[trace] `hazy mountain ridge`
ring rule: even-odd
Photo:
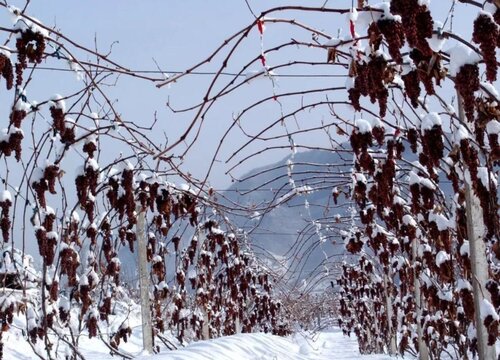
[[[278,162],[252,170],[242,178],[243,180],[232,185],[225,194],[229,200],[242,206],[255,207],[259,211],[249,214],[251,218],[235,217],[230,218],[242,229],[250,232],[250,242],[257,253],[269,252],[280,257],[284,255],[298,263],[297,270],[301,269],[306,273],[312,270],[325,258],[326,253],[328,256],[342,254],[344,250],[342,240],[330,238],[331,232],[323,227],[319,228],[312,221],[337,215],[345,216],[349,204],[341,194],[339,198],[339,206],[335,205],[332,195],[332,189],[336,186],[350,184],[349,176],[352,165],[352,155],[347,153],[328,151],[312,150],[288,156]],[[347,174],[347,179],[338,176],[339,171]],[[266,204],[271,206],[280,204],[266,212]],[[294,248],[300,234],[300,246]],[[289,175],[289,161],[293,164]],[[320,237],[324,237],[325,241],[320,244]],[[283,201],[289,197],[288,202]],[[312,247],[316,248],[309,252]],[[292,187],[291,178],[294,183]]]

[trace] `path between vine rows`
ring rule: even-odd
[[[284,338],[261,333],[253,334],[242,334],[206,341],[202,341],[191,344],[185,348],[176,351],[160,354],[152,357],[148,356],[139,357],[143,360],[203,360],[207,359],[220,360],[338,360],[350,359],[373,360],[386,360],[391,358],[385,355],[360,356],[355,337],[345,337],[339,329],[333,329],[322,332],[311,338],[307,338],[303,335],[299,334],[290,337]]]

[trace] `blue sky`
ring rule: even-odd
[[[93,47],[96,38],[99,51],[105,54],[112,45],[111,59],[131,69],[156,70],[156,62],[164,71],[183,70],[203,59],[230,35],[254,20],[244,0],[195,1],[161,0],[134,1],[130,0],[83,1],[68,0],[32,0],[28,13],[50,26],[55,26],[72,39],[88,47]],[[116,107],[124,119],[148,125],[157,111],[161,130],[173,141],[177,139],[191,119],[192,114],[174,115],[164,106],[169,99],[175,108],[196,104],[201,99],[210,79],[206,76],[192,76],[168,88],[156,89],[153,83],[121,77],[115,87],[108,89],[110,97],[117,100]],[[256,99],[271,95],[274,91],[269,81],[263,79],[244,86],[238,92],[215,106],[205,121],[199,141],[184,159],[182,169],[199,178],[203,176],[224,130],[230,125],[235,114]],[[234,131],[222,150],[216,167],[209,180],[215,188],[226,188],[231,182],[224,172],[238,162],[238,158],[227,166],[223,162],[246,138],[238,131]],[[332,35],[337,35],[339,30],[346,27],[345,16],[334,15],[302,14],[287,12],[285,17],[298,19]],[[72,74],[53,76],[48,73],[42,87],[34,86],[29,93],[35,98],[46,98],[55,93],[63,93],[77,85]],[[228,65],[228,71],[237,71],[252,58],[260,54],[260,39],[255,28]],[[280,78],[275,91],[280,92],[325,86],[344,86],[344,79],[286,79]],[[255,133],[280,115],[282,110],[274,103],[250,114],[242,125],[248,133]],[[310,40],[310,33],[290,31],[290,27],[278,24],[269,24],[264,36],[265,48],[293,38]],[[268,61],[270,65],[297,59],[323,61],[326,55],[324,50],[302,49],[288,49],[277,55],[270,55]],[[267,152],[250,160],[234,171],[234,176],[240,176],[249,169],[276,161],[291,152],[285,150]],[[331,119],[327,110],[300,116],[289,124],[291,130],[317,125]],[[298,143],[308,143],[320,146],[330,146],[326,133],[317,132],[293,139]],[[267,8],[285,4],[305,5],[303,1],[254,1],[249,2],[257,14]],[[434,0],[431,4],[435,19],[443,21],[447,14],[451,1]],[[477,9],[459,3],[460,11],[455,18],[456,27],[462,26],[464,16],[477,13]],[[351,6],[351,0],[329,0],[327,6],[345,8]],[[269,145],[267,142],[255,142],[240,158]],[[213,62],[204,67],[204,71],[217,70],[222,58],[215,58]],[[346,93],[331,93],[331,99],[347,100]],[[316,73],[335,73],[339,69],[322,67]],[[299,100],[285,102],[285,112],[297,105]],[[311,6],[324,4],[322,0],[306,2]],[[283,129],[277,127],[271,134],[281,133]],[[4,11],[2,21],[9,21]],[[286,144],[287,140],[283,138],[278,144]],[[308,74],[316,69],[306,68]],[[259,69],[258,63],[250,69]],[[20,6],[25,2],[13,1]]]

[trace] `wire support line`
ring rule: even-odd
[[[271,77],[280,78],[344,78],[348,76],[344,74],[275,74]],[[252,78],[260,74],[244,74],[228,72],[221,72],[223,73],[204,71],[193,71],[187,75],[209,76],[220,75],[238,77],[248,77]],[[184,74],[184,71],[175,71],[145,70],[132,70],[125,72],[131,74],[152,74],[171,75]],[[31,69],[48,71],[71,72],[76,72],[76,70],[65,68],[42,66],[37,66],[35,67],[27,67]],[[99,69],[99,72],[106,73],[111,73],[116,72],[112,69]],[[122,70],[116,69],[117,73],[125,74]]]

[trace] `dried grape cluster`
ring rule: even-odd
[[[9,214],[9,210],[12,205],[11,199],[3,195],[3,199],[0,202],[1,213],[0,224],[2,235],[4,242],[8,242],[10,233],[11,223]]]
[[[127,343],[128,339],[132,334],[132,329],[124,323],[120,327],[117,332],[113,335],[110,344],[113,348],[118,349],[118,345],[119,346],[121,341]]]
[[[408,97],[413,107],[417,108],[419,104],[419,98],[421,91],[419,84],[420,79],[419,75],[418,70],[413,70],[401,76],[405,86],[405,93]]]
[[[497,41],[499,34],[498,25],[493,20],[491,16],[484,14],[480,14],[474,22],[473,36],[472,38],[474,42],[479,43],[483,59],[486,65],[486,79],[491,82],[496,81],[497,77],[497,62],[496,53]]]
[[[56,219],[55,214],[51,211],[41,213],[43,218],[40,226],[35,228],[35,236],[37,240],[39,248],[39,252],[43,259],[45,264],[49,266],[53,264],[55,256],[55,249],[57,245],[58,239],[58,234],[54,230],[54,223]]]
[[[38,203],[40,208],[44,209],[47,207],[45,195],[45,192],[48,191],[52,194],[56,194],[55,184],[57,179],[61,176],[60,168],[56,165],[52,164],[47,166],[44,169],[40,168],[35,169],[40,176],[32,181],[32,186],[37,196]]]
[[[94,220],[95,201],[95,197],[97,193],[97,188],[99,180],[99,175],[100,173],[99,168],[95,162],[91,159],[87,159],[83,172],[75,178],[75,182],[77,193],[79,203],[82,209],[84,209],[89,219],[92,223]]]
[[[370,61],[367,63],[359,63],[354,60],[351,64],[351,73],[355,76],[354,87],[348,90],[350,100],[353,106],[357,111],[361,111],[359,100],[361,96],[369,96],[372,103],[379,102],[379,114],[381,118],[385,117],[387,109],[387,102],[389,93],[385,84],[389,83],[393,74],[393,69],[389,67],[387,61],[383,55],[370,55]]]
[[[23,70],[27,68],[28,61],[32,63],[41,63],[42,61],[46,45],[44,36],[39,32],[35,32],[27,28],[26,30],[22,31],[16,42],[16,46],[18,53],[18,61],[16,64],[16,85],[21,86],[23,79]]]
[[[430,56],[427,56],[423,53],[417,49],[413,49],[410,53],[410,57],[413,61],[418,69],[413,71],[417,71],[419,80],[423,84],[427,94],[431,95],[435,94],[433,79],[436,81],[436,85],[440,86],[441,80],[445,78],[446,74],[441,65],[441,58],[439,54],[434,54]],[[418,82],[417,82],[412,86],[418,86]]]
[[[403,60],[400,50],[404,44],[405,37],[404,32],[403,26],[401,22],[390,19],[382,19],[377,22],[378,28],[385,38],[388,46],[389,53],[392,58],[397,64],[401,64]]]
[[[339,308],[339,325],[345,335],[350,335],[352,331],[356,334],[359,344],[359,349],[362,354],[380,353],[390,338],[392,334],[386,331],[381,331],[378,329],[388,329],[389,325],[395,319],[389,319],[386,314],[385,309],[386,304],[384,290],[382,280],[373,282],[371,278],[375,276],[373,263],[361,255],[358,264],[349,265],[344,263],[342,266],[342,272],[341,276],[337,281],[343,295],[340,299]]]
[[[14,77],[13,70],[13,66],[11,61],[9,57],[2,53],[0,53],[0,71],[1,75],[6,81],[6,89],[9,90],[13,87]]]
[[[402,23],[402,27],[409,45],[412,48],[416,48],[426,56],[431,56],[432,52],[426,39],[432,37],[434,23],[429,10],[425,5],[420,5],[418,0],[391,0],[390,9],[392,14],[401,16]]]
[[[435,125],[430,129],[424,129],[422,136],[422,144],[423,150],[422,152],[425,156],[426,161],[422,163],[422,157],[420,158],[420,162],[427,167],[429,175],[434,178],[434,167],[439,167],[439,165],[444,153],[443,132],[441,125]]]
[[[16,160],[20,162],[22,151],[22,141],[24,137],[24,133],[20,127],[22,122],[25,118],[27,114],[26,109],[21,106],[15,106],[10,115],[10,129],[4,134],[8,136],[8,139],[0,140],[0,152],[6,156],[10,156],[14,150]],[[21,98],[17,101],[23,103]]]
[[[479,68],[477,64],[466,64],[461,66],[459,70],[456,75],[455,82],[455,87],[459,93],[462,98],[463,102],[464,109],[467,119],[472,122],[474,121],[475,98],[474,93],[475,91],[479,90],[480,86],[479,75]]]
[[[197,235],[192,238],[187,248],[179,253],[177,242],[181,240],[176,237],[175,250],[179,265],[176,270],[176,285],[171,290],[164,284],[165,268],[163,256],[159,255],[162,251],[152,259],[154,275],[155,291],[154,306],[155,322],[157,331],[164,331],[165,325],[161,311],[161,301],[169,297],[174,305],[167,313],[167,319],[170,325],[178,329],[178,339],[181,341],[187,338],[199,339],[233,334],[237,332],[239,323],[243,332],[262,331],[280,335],[288,335],[289,329],[283,317],[282,305],[271,296],[272,286],[270,276],[265,272],[258,269],[248,255],[240,249],[239,238],[220,230],[217,221],[209,220],[198,227]],[[195,303],[195,310],[190,312],[189,316],[184,315],[191,303]],[[187,290],[188,285],[193,291],[192,295]]]
[[[53,127],[54,133],[58,133],[60,135],[60,139],[63,144],[70,145],[74,143],[76,138],[75,129],[75,124],[73,124],[72,120],[66,117],[63,108],[57,103],[51,106],[50,110],[53,121]]]

